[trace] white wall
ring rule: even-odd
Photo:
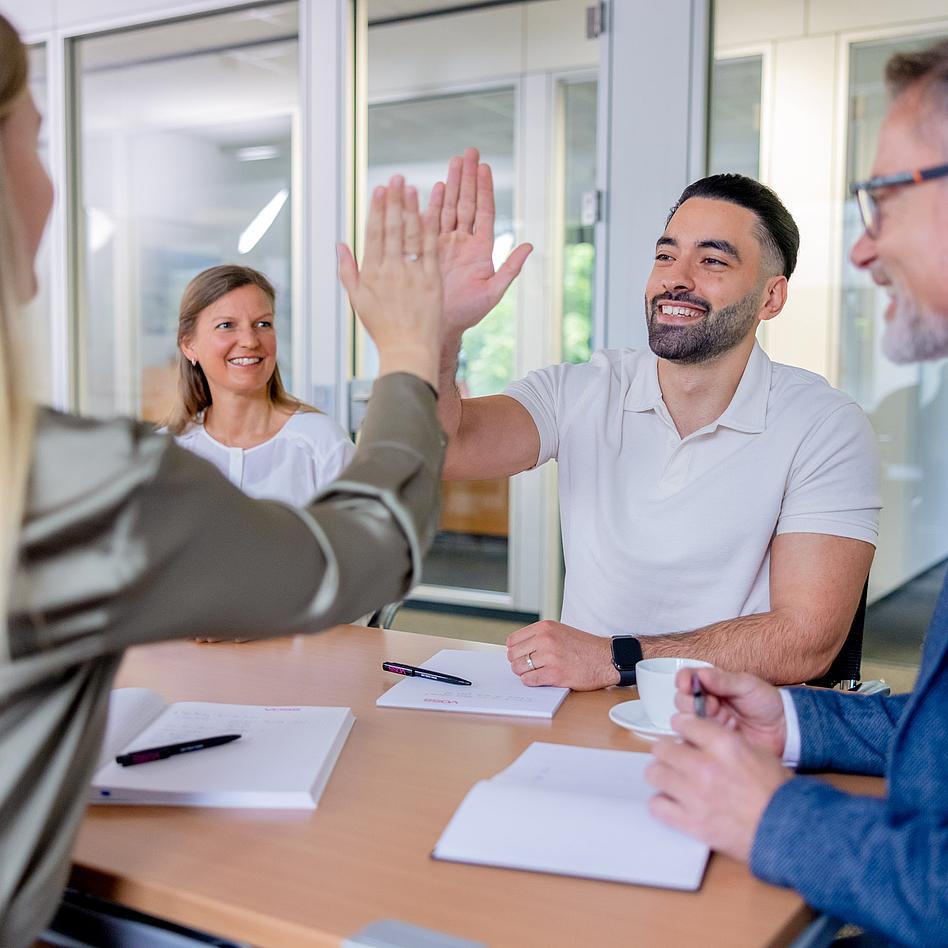
[[[585,39],[585,0],[535,0],[531,2],[483,8],[468,12],[372,27],[369,32],[368,59],[368,94],[370,100],[404,94],[416,95],[426,89],[441,91],[450,86],[495,83],[539,72],[597,68],[599,61],[598,41]]]

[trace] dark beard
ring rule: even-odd
[[[757,287],[737,302],[713,311],[705,300],[682,293],[674,295],[667,293],[653,297],[650,304],[646,298],[646,313],[650,348],[658,357],[681,364],[689,365],[709,361],[731,350],[743,340],[756,324],[762,287]],[[692,325],[671,325],[658,323],[658,307],[662,302],[692,302],[705,308],[707,314]]]

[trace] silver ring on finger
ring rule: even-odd
[[[417,262],[420,258],[420,254],[416,253],[405,253],[404,256],[407,261],[412,262]]]
[[[526,662],[528,666],[529,670],[533,671],[537,669],[533,661],[532,656],[533,652],[532,651],[526,655]]]

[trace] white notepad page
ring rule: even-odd
[[[91,802],[236,807],[289,808],[315,808],[355,720],[350,709],[339,707],[272,707],[180,701],[151,716],[161,698],[144,689],[121,689],[112,693],[105,761],[93,777]],[[228,744],[125,768],[114,762],[115,754],[226,733],[241,733],[240,739]],[[130,721],[149,720],[142,730],[128,734]]]
[[[654,792],[644,779],[644,770],[653,758],[647,754],[535,742],[507,769],[488,780],[477,783],[464,799],[435,846],[434,856],[439,859],[687,890],[699,888],[709,854],[708,846],[655,820],[648,811],[648,801]]]
[[[490,651],[446,650],[438,652],[420,666],[472,681],[472,686],[444,684],[421,678],[403,678],[376,701],[378,707],[398,708],[551,718],[570,691],[566,688],[525,686],[511,669],[505,650]]]

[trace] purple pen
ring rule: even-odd
[[[692,693],[694,700],[694,710],[697,717],[701,718],[705,718],[705,695],[703,691],[698,673],[694,672],[691,677]]]

